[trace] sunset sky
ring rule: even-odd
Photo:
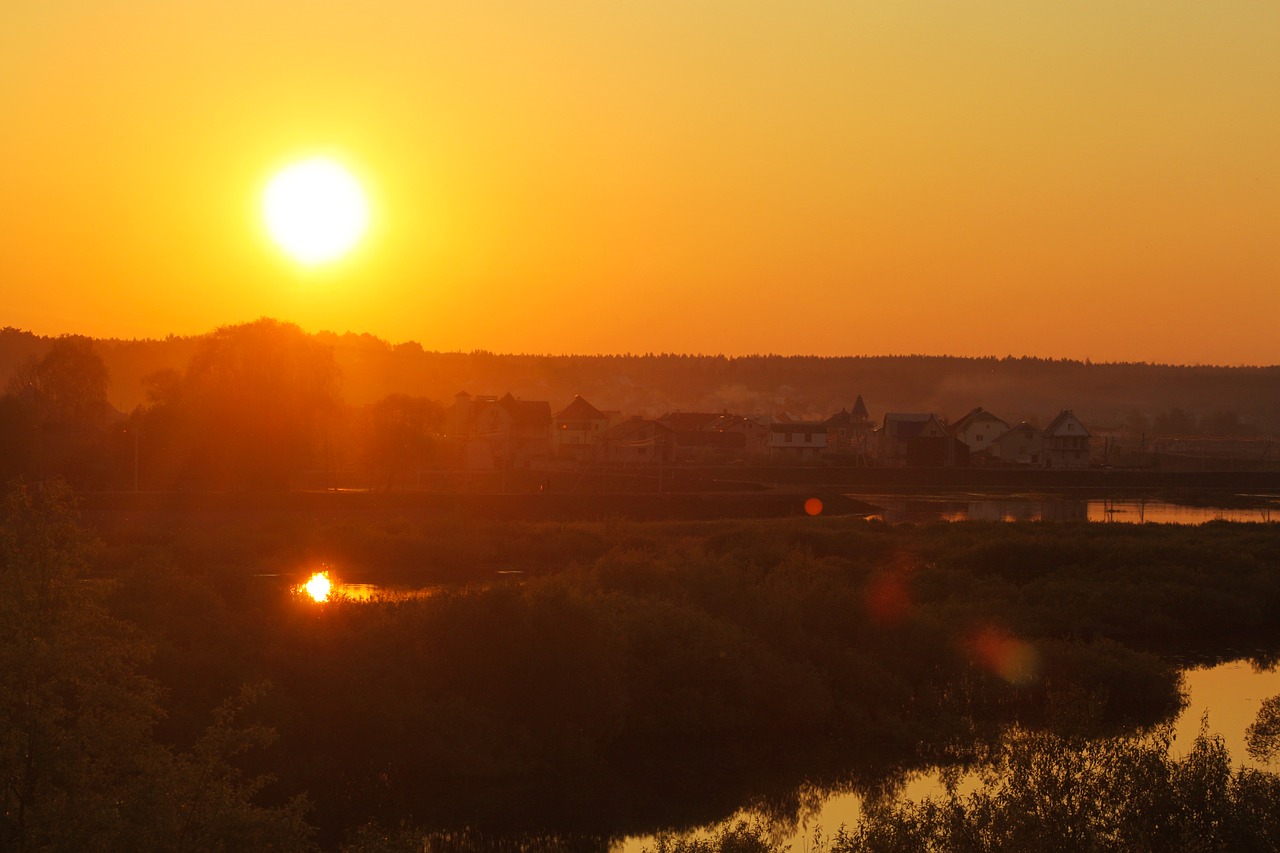
[[[256,0],[19,0],[0,9],[0,324],[48,334],[163,338],[271,315],[309,329],[364,332],[433,349],[544,353],[638,352],[1017,355],[1220,364],[1280,362],[1280,3],[1257,0],[991,0],[836,0],[784,3],[773,0],[530,0],[523,2]],[[369,194],[369,232],[353,253],[327,267],[303,268],[272,245],[259,213],[261,194],[275,170],[320,153],[345,163]]]

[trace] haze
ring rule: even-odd
[[[9,4],[0,14],[0,323],[47,334],[161,338],[272,315],[314,330],[363,331],[436,349],[542,353],[601,352],[1026,355],[1183,363],[1276,364],[1280,286],[1280,5],[1254,2],[761,2],[319,3],[50,2]],[[341,158],[363,181],[375,214],[367,240],[343,262],[309,273],[274,253],[257,214],[260,191],[276,168],[317,152]]]

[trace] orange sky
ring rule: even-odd
[[[1017,355],[1234,364],[1280,362],[1280,3],[1256,0],[896,1],[541,0],[451,3],[301,0],[45,0],[4,5],[0,28],[0,323],[43,333],[158,338],[271,315],[313,330],[362,331],[435,349],[514,351]],[[357,253],[318,273],[297,268],[269,244],[257,213],[258,195],[274,168],[317,151],[337,155],[362,177],[373,200],[373,229]]]

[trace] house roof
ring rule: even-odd
[[[935,424],[945,433],[945,428],[932,413],[886,413],[881,430],[883,434],[893,438],[912,438],[918,436],[931,422]]]
[[[978,422],[989,423],[998,423],[1006,429],[1008,429],[1008,423],[981,407],[976,407],[955,423],[952,427],[952,433],[957,434],[963,431],[973,424]]]
[[[1066,434],[1090,436],[1091,434],[1081,421],[1069,410],[1063,409],[1043,430],[1043,435],[1052,436]],[[1073,424],[1079,426],[1079,433],[1066,427]]]
[[[576,394],[572,402],[555,415],[555,419],[568,420],[607,420],[608,417],[580,396]]]
[[[860,419],[864,420],[869,417],[869,413],[860,393],[856,399],[851,414],[856,419]]]
[[[1011,438],[1016,437],[1020,434],[1027,434],[1034,435],[1039,433],[1038,428],[1025,421],[1023,421],[1018,424],[1008,429],[995,439],[994,442],[1001,442]]]
[[[846,426],[851,425],[853,421],[853,417],[850,412],[843,408],[839,411],[823,421],[824,424],[830,427]]]
[[[518,400],[508,393],[495,404],[501,407],[510,415],[513,424],[531,426],[544,426],[550,423],[551,417],[550,403],[543,401],[530,401]]]

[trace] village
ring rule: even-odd
[[[820,420],[796,419],[784,412],[768,415],[745,415],[728,412],[669,412],[655,418],[598,408],[580,395],[554,414],[548,402],[523,400],[512,396],[474,396],[464,390],[445,411],[444,441],[459,467],[474,471],[521,468],[559,468],[601,464],[617,468],[687,464],[795,464],[893,468],[940,467],[986,467],[1080,469],[1091,466],[1091,432],[1071,410],[1061,410],[1043,429],[1025,421],[1011,424],[979,406],[953,422],[935,413],[889,412],[874,420],[860,394],[850,406]]]

